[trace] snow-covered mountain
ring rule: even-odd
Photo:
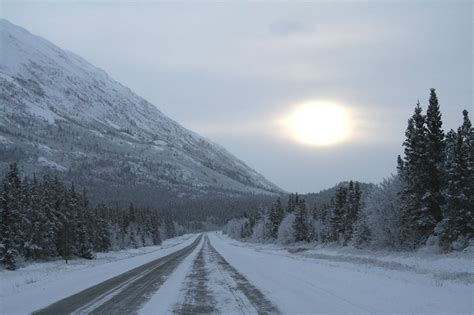
[[[146,187],[149,195],[164,191],[184,195],[215,193],[229,194],[281,192],[279,188],[221,147],[181,126],[161,113],[156,107],[111,78],[104,72],[73,53],[67,52],[47,41],[5,20],[0,20],[0,165],[3,170],[7,164],[16,160],[27,175],[53,169],[60,177],[92,187],[92,194],[121,194],[125,192],[138,191],[137,187]]]

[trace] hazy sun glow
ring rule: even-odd
[[[294,139],[304,144],[318,146],[325,146],[338,143],[348,138],[351,128],[349,114],[348,110],[342,106],[331,102],[308,102],[296,106],[287,116],[284,120],[284,122],[288,131]]]

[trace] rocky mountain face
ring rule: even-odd
[[[0,169],[4,170],[9,162],[17,162],[25,174],[53,171],[61,178],[87,187],[91,198],[117,200],[137,200],[153,202],[157,199],[171,197],[187,197],[219,194],[232,196],[248,194],[274,194],[281,190],[221,147],[185,128],[161,113],[156,107],[111,78],[104,72],[73,53],[62,50],[48,41],[4,20],[0,20]]]

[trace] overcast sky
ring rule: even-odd
[[[74,52],[110,74],[114,78],[154,104],[163,112],[183,125],[217,142],[285,190],[303,192],[318,191],[344,180],[352,179],[377,183],[395,171],[397,153],[401,153],[406,122],[418,98],[425,109],[431,86],[437,88],[442,110],[445,129],[456,128],[462,121],[461,109],[473,109],[472,54],[473,10],[472,1],[366,2],[351,1],[319,2],[169,2],[55,1],[9,2],[2,0],[0,4],[2,16],[63,48]],[[354,123],[353,136],[340,144],[323,147],[303,145],[286,136],[277,121],[297,103],[324,100],[338,103],[349,109]]]

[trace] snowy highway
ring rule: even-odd
[[[351,262],[347,257],[343,261],[339,258],[331,259],[322,255],[313,258],[272,245],[246,243],[233,240],[219,232],[212,232],[201,235],[189,235],[169,241],[174,242],[158,248],[153,252],[76,271],[69,271],[64,278],[25,287],[14,294],[1,293],[0,308],[2,314],[197,314],[311,314],[330,313],[334,314],[429,313],[473,313],[472,301],[473,291],[472,270],[463,271],[464,279],[460,281],[445,274],[445,280],[437,280],[428,271],[419,272],[406,268],[394,268],[394,264],[376,266]],[[19,303],[26,300],[31,303]]]
[[[157,290],[160,286],[173,271],[178,264],[197,247],[201,240],[202,236],[199,236],[193,243],[173,253],[138,267],[64,299],[34,313],[35,314],[97,314],[114,313],[116,314],[135,313],[147,299],[150,294]]]

